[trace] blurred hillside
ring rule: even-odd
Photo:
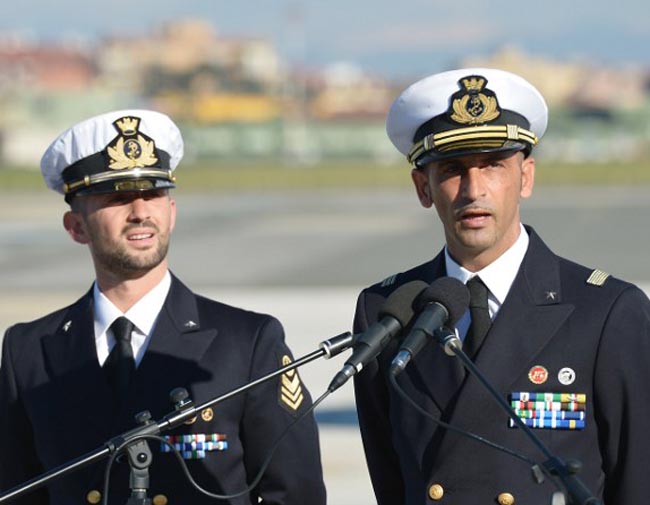
[[[301,165],[331,160],[360,160],[387,165],[403,162],[384,134],[384,119],[391,102],[408,83],[380,79],[347,62],[320,68],[293,68],[283,61],[271,43],[263,38],[224,38],[209,23],[199,20],[180,20],[136,37],[113,36],[91,44],[63,40],[45,43],[0,33],[0,166],[36,167],[44,149],[59,132],[82,118],[111,109],[138,107],[154,108],[170,114],[181,126],[187,144],[186,159],[191,162],[246,160]],[[551,111],[550,126],[537,157],[561,162],[633,162],[650,156],[650,69],[627,66],[605,68],[581,61],[561,62],[522,53],[515,48],[503,48],[489,57],[468,57],[454,66],[493,66],[519,73],[537,86],[548,101]],[[432,67],[431,72],[446,70]]]

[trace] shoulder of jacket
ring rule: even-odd
[[[270,325],[277,324],[282,327],[277,318],[271,314],[259,312],[244,308],[228,304],[199,295],[196,295],[198,312],[201,322],[201,327],[228,328],[234,331],[237,328],[245,333],[254,333],[260,328]]]
[[[593,286],[599,287],[603,287],[609,278],[611,277],[609,273],[599,269],[595,269],[590,272],[589,276],[585,280],[586,284]]]
[[[12,333],[27,334],[33,332],[41,332],[46,328],[58,328],[62,323],[65,317],[70,311],[73,305],[68,306],[57,310],[33,320],[25,322],[18,322],[12,325],[8,328],[7,333]]]
[[[379,282],[370,286],[365,290],[384,292],[390,292],[405,283],[416,280],[422,280],[428,282],[432,281],[436,274],[436,270],[433,266],[434,259],[406,270],[389,275]]]
[[[379,287],[388,287],[392,286],[396,283],[399,273],[395,273],[385,278],[380,282],[378,284]]]

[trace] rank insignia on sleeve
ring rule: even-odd
[[[288,410],[293,413],[294,413],[298,410],[304,399],[304,395],[302,385],[297,371],[293,369],[282,374],[279,389],[279,403]],[[284,355],[281,360],[282,366],[287,366],[292,362],[291,358],[287,355]]]

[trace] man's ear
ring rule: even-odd
[[[175,227],[177,209],[176,207],[176,203],[175,199],[170,197],[170,231],[173,231]]]
[[[82,244],[87,244],[89,240],[82,214],[71,210],[66,212],[63,217],[63,226],[75,242]]]
[[[527,156],[522,162],[522,181],[520,195],[523,198],[527,198],[531,196],[533,191],[534,184],[535,168],[535,159],[531,156]]]
[[[429,209],[433,204],[433,199],[431,193],[431,189],[429,184],[428,169],[424,168],[415,168],[411,171],[411,175],[416,191],[418,197],[422,206]]]

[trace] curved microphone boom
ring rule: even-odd
[[[390,340],[400,333],[414,316],[413,301],[428,287],[424,281],[412,281],[401,286],[388,296],[379,313],[380,320],[368,326],[365,332],[355,336],[354,350],[350,357],[345,363],[343,367],[335,376],[327,389],[332,392],[342,386],[351,377],[360,372],[365,365],[377,356]]]
[[[409,362],[422,348],[433,335],[435,331],[447,324],[453,325],[464,313],[467,309],[469,304],[469,292],[465,285],[457,279],[450,277],[442,277],[433,282],[427,289],[423,291],[416,301],[415,304],[420,314],[416,320],[409,334],[404,340],[390,367],[390,373],[396,375],[403,371]]]

